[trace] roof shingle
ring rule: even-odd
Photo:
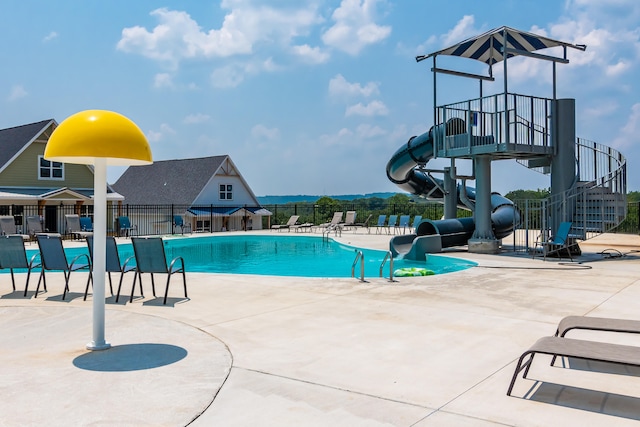
[[[192,204],[205,186],[227,157],[227,155],[200,158],[157,161],[150,165],[129,167],[112,187],[115,191],[124,196],[127,204],[177,204],[188,205]]]

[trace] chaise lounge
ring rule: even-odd
[[[271,226],[271,230],[277,230],[279,231],[283,229],[288,229],[295,225],[299,218],[299,215],[292,215],[289,219],[285,224],[276,224]]]
[[[556,336],[542,337],[532,346],[520,356],[506,395],[510,396],[519,373],[524,370],[523,378],[527,378],[527,375],[536,354],[545,354],[553,356],[552,366],[557,356],[564,357],[568,357],[591,361],[598,361],[633,366],[640,366],[640,347],[624,345],[582,340],[573,339]]]
[[[516,380],[518,373],[524,369],[523,378],[526,378],[530,366],[536,353],[553,355],[551,365],[553,366],[558,356],[615,363],[636,366],[640,365],[640,348],[633,346],[628,346],[598,342],[570,339],[564,338],[568,332],[575,329],[622,333],[640,333],[640,321],[634,320],[585,316],[567,316],[560,321],[554,336],[541,338],[528,350],[520,357],[507,394],[510,395]],[[529,359],[525,362],[526,355],[530,355]]]

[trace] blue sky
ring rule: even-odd
[[[570,65],[558,65],[558,98],[576,98],[577,136],[616,148],[628,159],[628,189],[640,190],[640,82],[640,4],[637,0],[433,1],[353,0],[270,1],[250,0],[110,1],[65,0],[57,1],[4,1],[0,7],[0,51],[4,60],[0,72],[0,129],[52,118],[59,123],[71,114],[88,109],[114,110],[134,120],[149,139],[155,160],[229,154],[257,195],[314,194],[352,194],[397,190],[386,178],[385,165],[394,152],[412,136],[426,132],[433,123],[431,63],[416,63],[414,56],[433,52],[485,31],[505,25],[571,43],[587,44],[586,52],[569,50]],[[492,164],[492,190],[502,192],[549,187],[549,177],[525,169],[514,161],[497,161]],[[523,60],[510,69],[510,91],[551,98],[550,64]],[[461,101],[477,96],[477,82],[447,76],[439,81],[438,104]],[[481,63],[464,59],[470,71],[486,73]],[[484,94],[501,92],[503,83],[485,84]],[[109,168],[109,182],[115,182],[124,169]],[[471,166],[461,161],[461,172]]]

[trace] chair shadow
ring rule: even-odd
[[[72,302],[74,299],[79,298],[84,298],[84,293],[78,292],[67,292],[64,301],[62,298],[63,294],[48,296],[45,301],[55,301],[59,302],[68,303]],[[40,295],[43,293],[41,292],[38,294]]]
[[[167,297],[167,303],[163,304],[164,297],[154,297],[153,299],[147,300],[142,303],[143,306],[156,306],[173,307],[177,304],[186,302],[190,300],[189,298],[177,298]]]
[[[88,352],[77,357],[73,360],[73,365],[84,370],[106,372],[121,372],[151,369],[160,367],[175,363],[185,358],[188,354],[187,350],[181,347],[169,344],[147,343],[142,343],[138,344],[133,344],[117,345],[105,350]]]
[[[3,294],[5,295],[0,296],[0,299],[28,299],[32,297],[35,293],[35,292],[28,291],[28,293],[26,297],[24,295],[24,290],[15,290],[8,294]]]
[[[571,358],[565,358],[561,361],[559,358],[555,366],[561,368],[566,368],[574,370],[586,371],[611,374],[633,376],[640,377],[640,367],[620,364],[602,361],[593,361]]]
[[[106,298],[105,301],[106,304],[125,306],[126,304],[129,300],[129,296],[125,296],[121,295],[119,299],[116,303],[116,295],[112,295],[112,296]]]
[[[635,420],[640,420],[640,398],[629,396],[574,387],[552,383],[542,382],[538,388],[527,398],[533,401],[550,404],[617,417]]]

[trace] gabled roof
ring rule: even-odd
[[[0,171],[13,159],[34,141],[44,131],[52,124],[56,124],[55,120],[50,119],[42,121],[0,130]]]
[[[230,160],[227,155],[200,158],[157,161],[150,165],[129,167],[112,187],[116,191],[124,196],[126,204],[173,204],[192,205],[202,191],[226,160]]]
[[[587,49],[584,45],[573,44],[552,39],[531,33],[514,29],[509,27],[504,26],[489,31],[483,34],[476,36],[470,38],[445,49],[423,56],[419,56],[415,59],[419,61],[438,55],[446,55],[455,56],[473,59],[492,65],[504,59],[502,50],[505,38],[506,36],[507,48],[530,53],[541,49],[560,46],[566,47],[570,47],[581,50]],[[517,55],[517,53],[511,52],[506,55],[509,58]]]

